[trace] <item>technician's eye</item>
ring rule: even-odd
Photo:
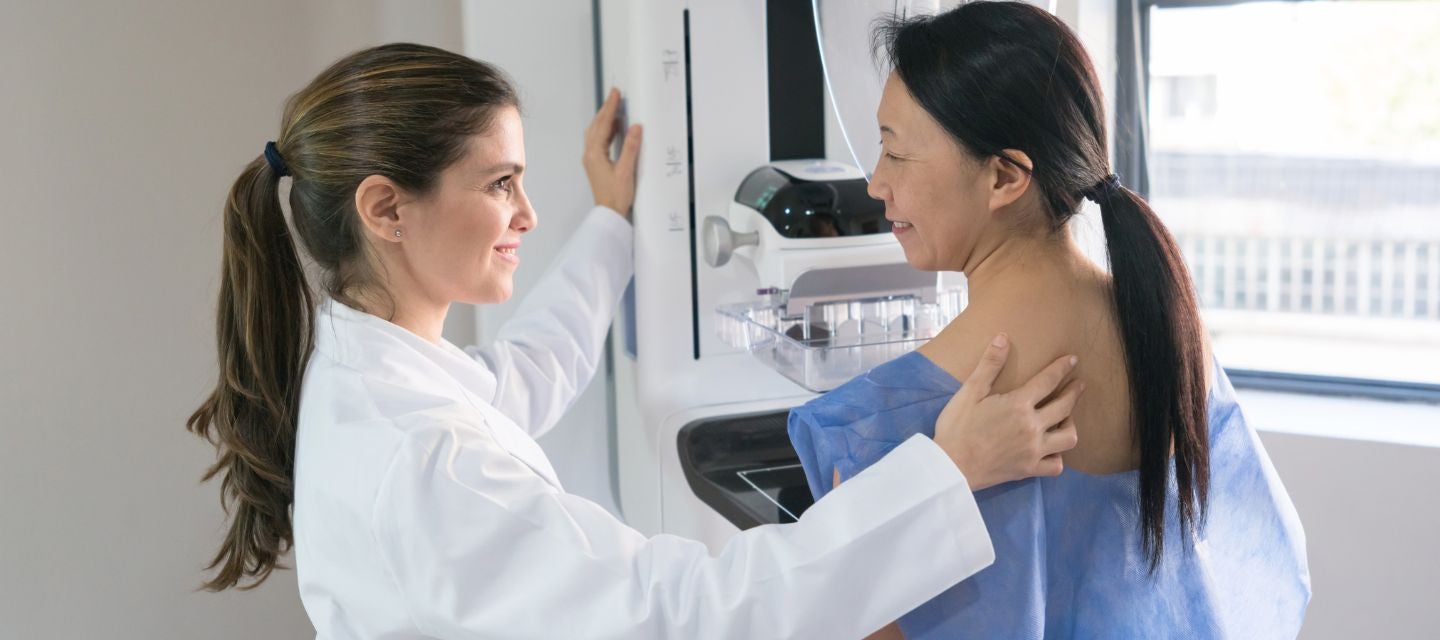
[[[492,183],[490,186],[491,190],[502,191],[508,194],[513,192],[513,176],[506,176]]]

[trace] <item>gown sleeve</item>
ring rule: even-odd
[[[737,534],[714,556],[699,542],[670,535],[644,537],[589,501],[561,492],[496,444],[486,429],[451,419],[408,431],[378,491],[371,520],[383,558],[417,627],[435,638],[861,638],[994,562],[990,539],[965,478],[933,440],[915,436],[809,509],[797,523],[756,527]]]
[[[535,438],[552,428],[593,377],[601,362],[606,335],[620,298],[633,272],[633,237],[631,224],[612,210],[598,206],[588,213],[535,288],[523,300],[515,315],[500,328],[495,342],[483,347],[470,346],[465,351],[489,369],[497,379],[493,395],[484,399]]]
[[[832,490],[834,473],[846,480],[885,457],[889,452],[917,434],[933,438],[935,422],[941,410],[959,389],[959,382],[918,353],[910,353],[865,373],[827,393],[791,410],[788,420],[788,433],[804,470],[812,495],[818,499]]]

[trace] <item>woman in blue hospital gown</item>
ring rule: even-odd
[[[1078,39],[1052,15],[1019,2],[970,3],[938,16],[892,20],[876,33],[894,67],[877,114],[884,146],[869,191],[882,201],[912,267],[966,273],[970,306],[921,350],[892,361],[791,412],[790,433],[816,497],[861,471],[911,435],[929,429],[979,358],[976,337],[1007,330],[1017,348],[994,390],[1004,392],[1060,354],[1079,353],[1076,377],[1087,387],[1072,415],[1081,443],[1065,456],[1061,475],[1010,483],[976,494],[996,550],[997,563],[879,631],[876,637],[945,638],[1292,638],[1298,633],[1310,595],[1304,536],[1298,517],[1253,428],[1248,425],[1224,371],[1210,353],[1179,246],[1141,196],[1124,187],[1109,170],[1103,102],[1094,70]],[[1098,204],[1109,257],[1108,270],[1087,258],[1070,234],[1069,222],[1086,199]]]

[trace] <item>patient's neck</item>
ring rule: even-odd
[[[1011,235],[990,246],[978,255],[972,256],[971,263],[963,269],[967,278],[969,305],[1003,304],[1013,298],[1013,293],[1024,290],[1033,291],[1038,287],[1047,288],[1051,286],[1069,288],[1079,281],[1092,282],[1104,276],[1102,270],[1087,258],[1066,228],[1052,234]]]

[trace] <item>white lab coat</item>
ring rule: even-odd
[[[914,438],[816,504],[796,524],[758,527],[738,534],[714,557],[698,542],[667,535],[646,538],[591,502],[566,493],[534,438],[551,426],[597,370],[609,320],[631,272],[631,226],[611,210],[595,209],[492,346],[467,353],[447,342],[433,344],[389,322],[329,300],[318,311],[315,348],[303,384],[295,467],[294,540],[300,594],[320,638],[848,638],[871,632],[993,562],[993,549],[966,481],[937,445],[922,436]]]

